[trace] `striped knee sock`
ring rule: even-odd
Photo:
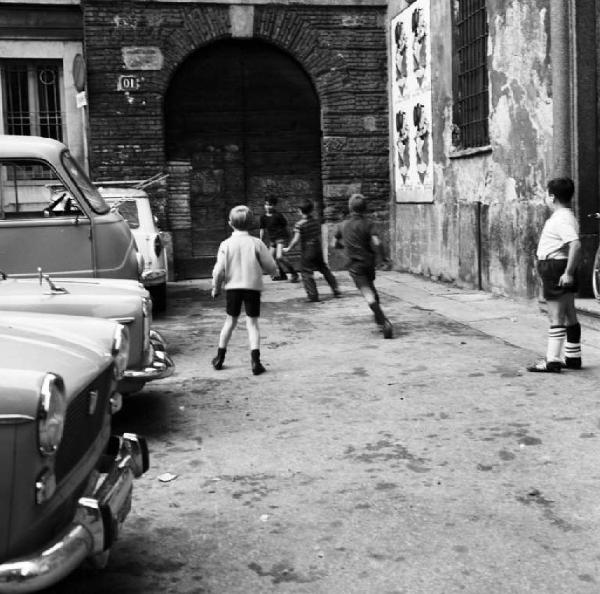
[[[561,354],[564,343],[566,339],[566,326],[551,326],[548,331],[547,351],[546,358],[547,362],[562,362]]]
[[[580,342],[581,338],[581,327],[579,323],[566,327],[565,359],[566,368],[572,368],[577,369],[581,368],[581,346]]]

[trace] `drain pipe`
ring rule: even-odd
[[[574,106],[571,82],[571,77],[575,75],[573,71],[574,62],[572,58],[571,34],[573,30],[571,19],[572,11],[572,0],[550,0],[550,22],[552,77],[553,115],[553,169],[550,177],[568,176],[573,178],[573,143],[574,137],[573,130]]]

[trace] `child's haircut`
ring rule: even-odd
[[[278,202],[278,198],[276,197],[267,197],[264,202],[273,206],[276,206]]]
[[[555,178],[550,180],[547,185],[547,189],[549,194],[554,196],[561,204],[569,204],[574,194],[574,183],[572,179],[568,177],[562,177],[560,178]]]
[[[348,204],[350,212],[359,213],[364,213],[366,210],[366,201],[365,197],[361,194],[356,193],[350,196]]]
[[[230,225],[237,230],[248,230],[251,228],[253,221],[253,214],[250,208],[244,205],[238,205],[231,209],[229,216]]]
[[[308,199],[304,199],[300,204],[299,208],[302,213],[306,215],[309,215],[313,210],[314,209],[314,205],[312,201]]]

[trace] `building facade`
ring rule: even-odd
[[[278,3],[130,2],[87,0],[83,6],[89,101],[90,165],[94,179],[145,178],[164,170],[169,173],[165,186],[154,198],[172,235],[177,276],[183,278],[205,275],[212,267],[218,243],[228,235],[227,217],[230,207],[244,202],[260,213],[266,197],[278,197],[280,210],[293,222],[299,217],[297,207],[303,198],[313,199],[324,222],[332,224],[343,216],[349,193],[360,191],[369,196],[386,235],[389,228],[389,183],[385,3],[377,1]]]
[[[399,268],[502,294],[533,298],[537,291],[534,254],[541,227],[549,212],[544,202],[546,182],[555,175],[573,175],[578,187],[575,205],[583,236],[584,258],[580,282],[584,292],[589,292],[592,260],[597,242],[597,225],[587,218],[587,213],[597,210],[597,136],[596,132],[597,86],[595,26],[598,8],[594,1],[579,2],[467,0],[390,0],[388,17],[391,145],[392,229],[393,258]],[[560,51],[552,52],[552,26],[567,38]],[[424,106],[426,133],[420,132],[414,113],[418,105]],[[420,85],[410,86],[421,61],[426,66]],[[567,131],[558,138],[555,129],[556,112],[565,123]],[[412,170],[420,165],[426,171],[421,180]],[[420,161],[417,143],[424,145]]]
[[[575,206],[581,227],[584,257],[579,283],[588,295],[598,235],[598,223],[586,216],[598,208],[598,45],[596,33],[600,9],[599,0],[314,0],[196,1],[38,0],[17,3],[0,1],[0,132],[49,135],[63,140],[86,165],[95,181],[145,179],[159,173],[169,173],[165,183],[151,187],[154,205],[163,227],[172,237],[177,279],[205,275],[211,268],[216,247],[227,234],[227,211],[237,203],[248,203],[260,213],[265,197],[278,197],[280,209],[293,223],[298,217],[296,206],[304,197],[314,200],[323,223],[324,240],[344,214],[349,194],[364,192],[397,268],[511,296],[534,297],[537,291],[534,252],[541,227],[549,212],[544,202],[546,182],[554,175],[572,175],[577,187]],[[343,264],[338,252],[328,254],[333,267]]]

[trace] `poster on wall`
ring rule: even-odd
[[[412,0],[414,1],[391,21],[392,61],[392,127],[395,198],[397,202],[433,202],[433,186],[431,78],[430,13],[430,0]]]

